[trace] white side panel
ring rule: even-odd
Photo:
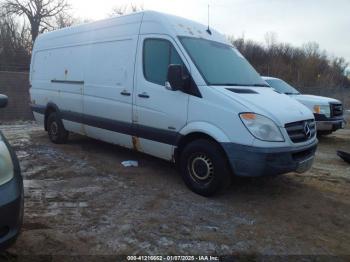
[[[153,156],[166,160],[171,161],[173,158],[174,147],[170,145],[150,140],[140,138],[139,141],[140,142],[140,146],[137,151],[149,153]]]
[[[119,133],[118,125],[132,124],[132,99],[133,87],[134,61],[137,45],[137,35],[116,41],[100,43],[89,46],[87,67],[86,72],[84,92],[84,113],[87,118],[91,116],[110,120],[114,122],[113,126],[115,127],[114,132],[109,131],[94,127],[88,124],[84,125],[85,132],[89,136],[111,142],[115,144],[122,145],[128,147],[132,147],[132,141],[131,136]]]
[[[139,32],[140,24],[144,13],[139,13],[126,16],[118,17],[97,21],[90,23],[70,27],[46,33],[38,36],[34,46],[35,50],[51,49],[63,46],[86,45],[106,41],[112,41],[116,39],[131,35],[137,35]]]
[[[31,96],[37,105],[45,106],[50,102],[56,104],[60,110],[73,111],[71,112],[82,113],[83,109],[82,96],[83,84],[69,83],[70,82],[62,83],[64,81],[84,81],[84,74],[86,62],[86,47],[82,46],[77,46],[75,47],[59,48],[50,50],[40,51],[35,53],[34,63],[31,70],[32,81]],[[64,127],[68,130],[77,133],[83,133],[82,124],[78,123],[72,123]],[[52,82],[54,81],[60,81],[62,82]]]
[[[39,51],[35,53],[34,64],[32,68],[32,78],[34,81],[47,80],[69,80],[80,81],[84,79],[84,71],[86,60],[87,46],[75,46],[73,47],[64,47],[47,50]]]
[[[143,14],[137,14],[128,16],[119,17],[68,28],[40,35],[35,42],[31,65],[31,91],[32,101],[38,105],[46,106],[50,102],[55,103],[61,110],[101,117],[106,119],[131,123],[132,105],[133,73],[137,38]],[[70,121],[64,120],[63,123],[69,131],[90,135],[96,138],[131,147],[131,138],[122,134],[88,126]],[[52,83],[52,80],[73,81],[80,81],[81,84],[73,83]],[[121,96],[121,91],[130,91],[130,96]],[[82,98],[85,89],[86,100]],[[81,117],[78,121],[82,121],[86,118]],[[85,102],[85,112],[83,100]]]
[[[110,143],[124,147],[129,148],[131,148],[131,139],[129,135],[122,134],[107,130],[99,128],[88,128],[90,129],[90,133],[88,136],[105,142]]]

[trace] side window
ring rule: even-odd
[[[161,39],[147,39],[144,41],[143,54],[143,65],[144,75],[147,80],[154,83],[161,85],[165,85],[167,74],[169,64],[179,64],[184,65],[179,55],[173,46],[169,41]]]

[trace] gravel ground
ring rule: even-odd
[[[338,158],[335,153],[338,148],[350,151],[350,129],[342,130],[320,140],[315,163],[311,171],[304,174],[287,174],[275,178],[251,179],[236,179],[228,191],[213,198],[204,198],[189,191],[172,165],[161,160],[74,134],[67,145],[55,145],[49,142],[47,135],[42,128],[30,122],[0,126],[18,154],[21,163],[25,188],[25,213],[23,230],[15,245],[8,251],[10,255],[82,255],[151,254],[254,254],[277,255],[350,255],[350,166]],[[120,163],[125,160],[139,160],[139,168],[125,168]]]

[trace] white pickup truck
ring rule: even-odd
[[[303,95],[296,89],[284,81],[280,79],[272,77],[262,77],[267,83],[279,93],[283,93],[292,97],[310,109],[314,113],[315,121],[316,119],[317,133],[320,135],[326,135],[330,134],[336,130],[344,128],[346,123],[344,119],[343,112],[343,107],[342,103],[338,100],[331,98],[319,96],[311,95]]]

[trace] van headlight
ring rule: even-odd
[[[330,107],[329,105],[315,105],[313,108],[314,113],[321,114],[325,115],[326,117],[330,117],[331,114]]]
[[[14,176],[14,168],[10,153],[6,145],[2,140],[1,142],[1,134],[0,137],[0,185],[2,185],[10,181]]]
[[[258,114],[252,113],[242,113],[241,112],[240,117],[242,121],[250,133],[256,138],[260,140],[274,142],[281,142],[285,141],[283,136],[278,126],[270,119],[264,116]]]

